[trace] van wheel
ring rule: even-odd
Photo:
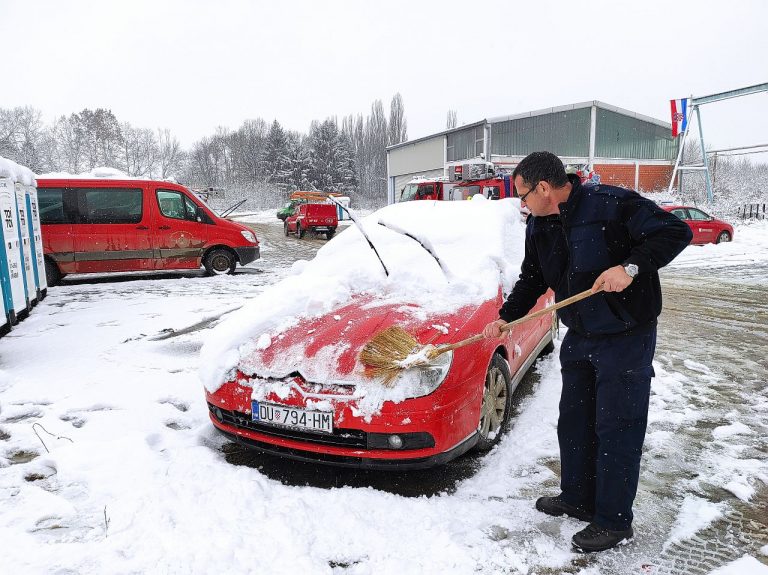
[[[284,235],[287,236],[289,235],[289,230],[287,222],[285,223],[284,224]]]
[[[474,448],[479,451],[487,451],[497,444],[508,427],[511,414],[511,399],[512,393],[511,384],[512,380],[508,365],[505,359],[496,353],[493,357],[487,371],[483,388],[483,393],[478,430],[479,439]]]
[[[53,286],[58,285],[62,277],[62,275],[59,269],[57,264],[50,259],[45,257],[44,264],[45,265],[46,281],[48,286]]]
[[[297,230],[296,232],[299,239],[303,238],[305,232],[302,228],[300,224],[297,224]]]
[[[326,236],[327,240],[330,240],[334,236],[336,232],[336,228],[331,228],[326,232]]]
[[[207,253],[204,259],[203,264],[208,275],[218,275],[231,274],[235,271],[236,261],[234,254],[228,250],[219,248],[211,250]]]

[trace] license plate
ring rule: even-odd
[[[265,403],[252,400],[252,420],[266,424],[297,429],[304,429],[328,433],[333,433],[332,413],[299,409],[281,405]]]

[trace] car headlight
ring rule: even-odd
[[[247,230],[241,230],[241,235],[248,241],[252,243],[257,243],[256,235],[252,232]]]
[[[451,368],[453,356],[453,350],[441,354],[434,359],[429,364],[411,368],[404,370],[398,377],[393,386],[401,387],[405,398],[415,398],[425,396],[433,392],[440,386],[447,376]]]

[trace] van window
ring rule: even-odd
[[[38,202],[41,224],[61,224],[72,223],[65,210],[64,205],[64,188],[40,188],[38,191]]]
[[[196,221],[196,215],[197,205],[181,192],[168,190],[157,190],[157,198],[160,211],[162,215],[169,218]]]
[[[79,193],[79,210],[81,223],[94,224],[134,224],[142,221],[142,189],[110,188],[80,188]]]

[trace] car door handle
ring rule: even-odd
[[[135,227],[137,228],[135,229],[142,230],[146,230],[150,228],[148,226],[140,225]]]
[[[166,230],[171,229],[171,226],[167,225],[162,225],[164,226],[159,226],[159,228],[157,229]]]

